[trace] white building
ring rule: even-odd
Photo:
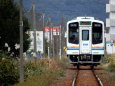
[[[36,31],[36,51],[39,52],[43,53],[43,31]],[[29,36],[30,34],[30,39],[31,41],[29,51],[34,50],[34,31],[28,31]]]
[[[109,27],[110,28],[109,32],[110,34],[110,38],[111,40],[115,40],[115,0],[109,0],[109,4],[106,4],[106,12],[109,13],[109,18],[106,19],[106,27]]]
[[[115,54],[115,41],[114,43],[115,39],[115,0],[109,0],[109,4],[106,4],[106,12],[109,13],[109,18],[106,19],[106,27],[110,28],[109,29],[109,32],[106,36],[106,44],[107,42],[106,48],[108,49],[106,49],[108,54]]]

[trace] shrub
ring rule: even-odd
[[[17,67],[19,66],[15,65],[15,62],[14,62],[10,59],[3,58],[5,59],[1,59],[0,62],[0,85],[5,86],[16,83],[18,82],[19,76],[18,68]]]
[[[115,72],[115,65],[109,64],[107,70],[111,72]]]
[[[64,64],[66,60],[64,61],[65,60],[60,61],[60,60],[51,59],[43,58],[44,59],[40,59],[35,61],[26,62],[25,67],[26,81],[23,83],[16,84],[13,86],[50,86],[55,79],[56,81],[56,78],[60,77],[64,77],[65,75],[65,73],[63,69],[65,64]]]
[[[31,76],[35,75],[39,75],[45,72],[45,71],[44,67],[41,66],[37,63],[32,62],[30,61],[31,62],[26,62],[25,66],[24,70],[25,68],[25,78],[31,77]]]
[[[114,63],[115,61],[115,56],[111,55],[106,55],[102,60],[102,64]]]
[[[109,55],[111,56],[107,56],[103,61],[104,64],[108,64],[107,65],[105,68],[106,70],[111,72],[115,72],[115,56],[113,55]]]
[[[8,58],[7,52],[4,52],[0,50],[0,58],[1,60],[4,56],[4,58]]]

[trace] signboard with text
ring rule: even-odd
[[[42,54],[43,52],[43,31],[37,31],[36,34],[36,41],[37,53],[39,50]]]
[[[53,35],[59,35],[60,29],[59,27],[55,27],[51,28],[44,28],[46,33],[49,32],[47,33],[51,32],[52,33],[53,31]]]

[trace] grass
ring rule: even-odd
[[[106,70],[111,72],[115,72],[115,55],[109,55],[111,56],[107,56],[104,60],[104,64],[102,64],[106,67],[104,67]]]
[[[56,72],[50,72],[48,73],[47,73],[35,76],[35,75],[30,77],[23,83],[15,85],[16,86],[46,86],[50,85],[53,81],[54,80],[55,80],[57,76]]]
[[[107,55],[103,61],[102,66],[105,70],[105,73],[106,71],[109,75],[108,74],[109,77],[114,79],[115,81],[115,55],[109,55],[108,57]]]
[[[59,77],[64,77],[65,75],[65,73],[64,68],[65,70],[67,63],[66,65],[66,61],[65,58],[60,61],[59,59],[51,59],[43,58],[45,59],[41,59],[35,62],[34,61],[28,62],[26,62],[25,68],[25,72],[26,78],[24,83],[20,83],[13,85],[16,86],[50,86],[54,81],[55,80]]]
[[[103,58],[101,66],[104,70],[97,71],[97,73],[99,77],[102,81],[104,85],[105,86],[113,86],[115,83],[115,64],[114,66],[115,62],[115,55],[106,55],[105,58]]]

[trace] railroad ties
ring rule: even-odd
[[[80,67],[79,71],[77,68],[77,71],[74,76],[73,83],[72,81],[72,86],[103,86],[103,85],[101,81],[97,75],[96,76],[95,69],[91,69],[90,66],[80,66]]]

